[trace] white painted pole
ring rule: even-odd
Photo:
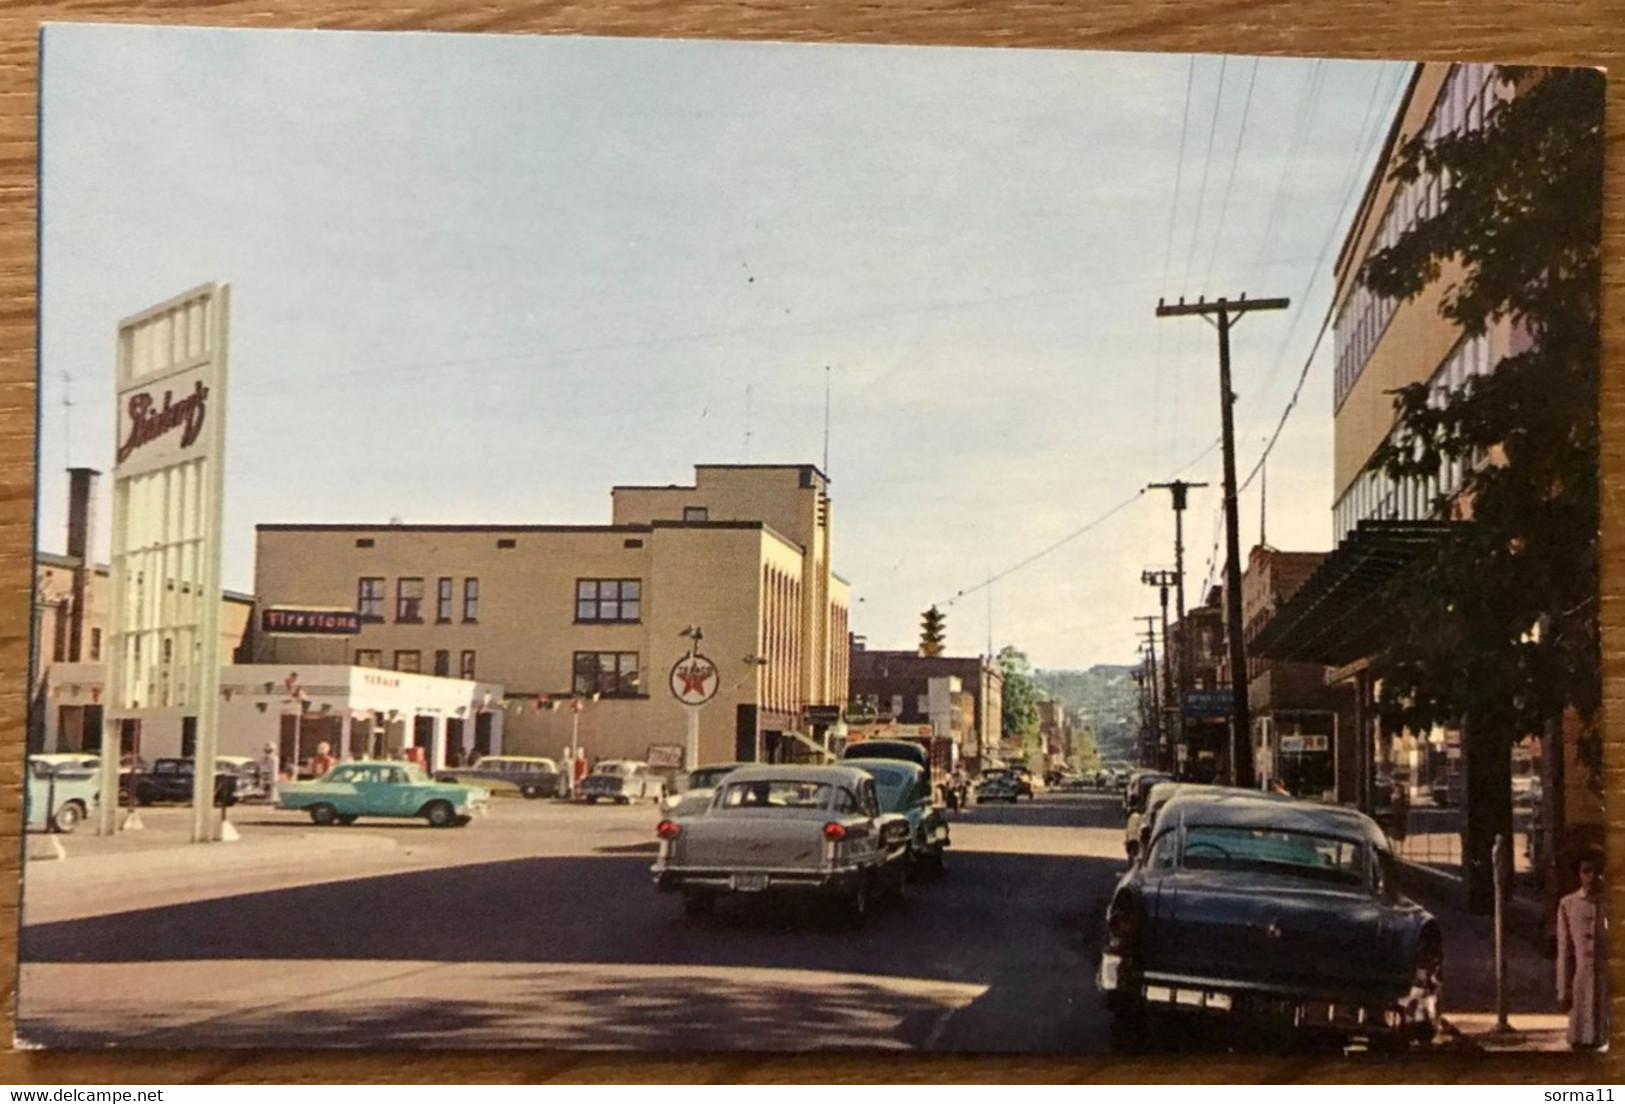
[[[699,729],[700,707],[686,707],[687,725],[684,760],[684,771],[692,771],[697,768],[699,761]]]

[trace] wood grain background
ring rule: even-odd
[[[1618,67],[1625,40],[1625,0],[1212,0],[1204,4],[1167,0],[762,0],[734,4],[691,0],[522,0],[507,6],[485,0],[387,0],[377,6],[337,0],[69,0],[53,4],[0,0],[0,945],[6,988],[0,1038],[12,1037],[19,812],[34,518],[38,32],[41,22],[58,21],[828,41],[1560,63]],[[1201,1059],[1155,1061],[851,1056],[603,1055],[550,1052],[327,1052],[227,1051],[18,1052],[0,1052],[0,1082],[47,1084],[141,1083],[568,1082],[1268,1082],[1585,1082],[1621,1081],[1622,1053],[1594,1061],[1536,1056],[1484,1060],[1468,1055],[1360,1066],[1340,1061]],[[1625,441],[1625,385],[1611,370],[1604,376],[1604,634],[1607,712],[1618,716],[1625,673],[1621,633],[1625,524],[1620,511]],[[1625,282],[1622,278],[1625,78],[1609,86],[1605,366],[1618,368],[1624,332]],[[1613,833],[1621,820],[1621,740],[1614,731],[1607,740]],[[1615,993],[1625,981],[1621,954],[1614,963]],[[1625,916],[1625,896],[1614,886],[1615,916]]]

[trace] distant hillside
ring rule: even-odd
[[[1068,670],[1035,670],[1033,679],[1044,695],[1062,702],[1074,725],[1094,732],[1103,760],[1132,759],[1139,720],[1136,686],[1132,677],[1133,665],[1097,665],[1084,671]]]

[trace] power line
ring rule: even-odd
[[[1218,85],[1214,99],[1213,111],[1210,120],[1210,130],[1203,160],[1203,171],[1199,189],[1197,215],[1193,227],[1181,285],[1188,288],[1191,263],[1194,257],[1196,243],[1199,233],[1205,200],[1208,170],[1210,169],[1212,148],[1222,96],[1228,57],[1221,59]]]
[[[1254,58],[1245,97],[1241,121],[1221,204],[1221,211],[1213,249],[1203,283],[1204,287],[1211,281],[1212,273],[1222,246],[1224,229],[1227,217],[1233,185],[1246,134],[1259,60]]]

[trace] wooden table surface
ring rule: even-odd
[[[9,1039],[14,973],[19,811],[33,538],[38,30],[44,21],[99,21],[232,26],[589,34],[1419,59],[1546,62],[1618,67],[1625,41],[1625,0],[1220,0],[1207,4],[1160,0],[754,0],[746,5],[683,0],[537,0],[509,6],[482,0],[396,0],[375,5],[327,0],[78,0],[56,3],[0,2],[0,674],[0,951],[8,965],[3,1035]],[[1573,1060],[1447,1058],[1371,1067],[1326,1060],[1092,1059],[581,1055],[557,1052],[7,1052],[0,1059],[0,1082],[61,1085],[108,1083],[589,1082],[882,1081],[951,1082],[1301,1082],[1618,1081],[1625,1062],[1617,1051],[1588,1074]],[[1620,516],[1625,389],[1616,370],[1603,374],[1605,711],[1617,714],[1625,672],[1620,630],[1625,523]],[[1621,267],[1625,196],[1625,79],[1609,86],[1605,364],[1618,369],[1625,325],[1625,268]],[[1620,738],[1607,737],[1613,831],[1620,821]],[[1625,975],[1614,962],[1615,993]]]

